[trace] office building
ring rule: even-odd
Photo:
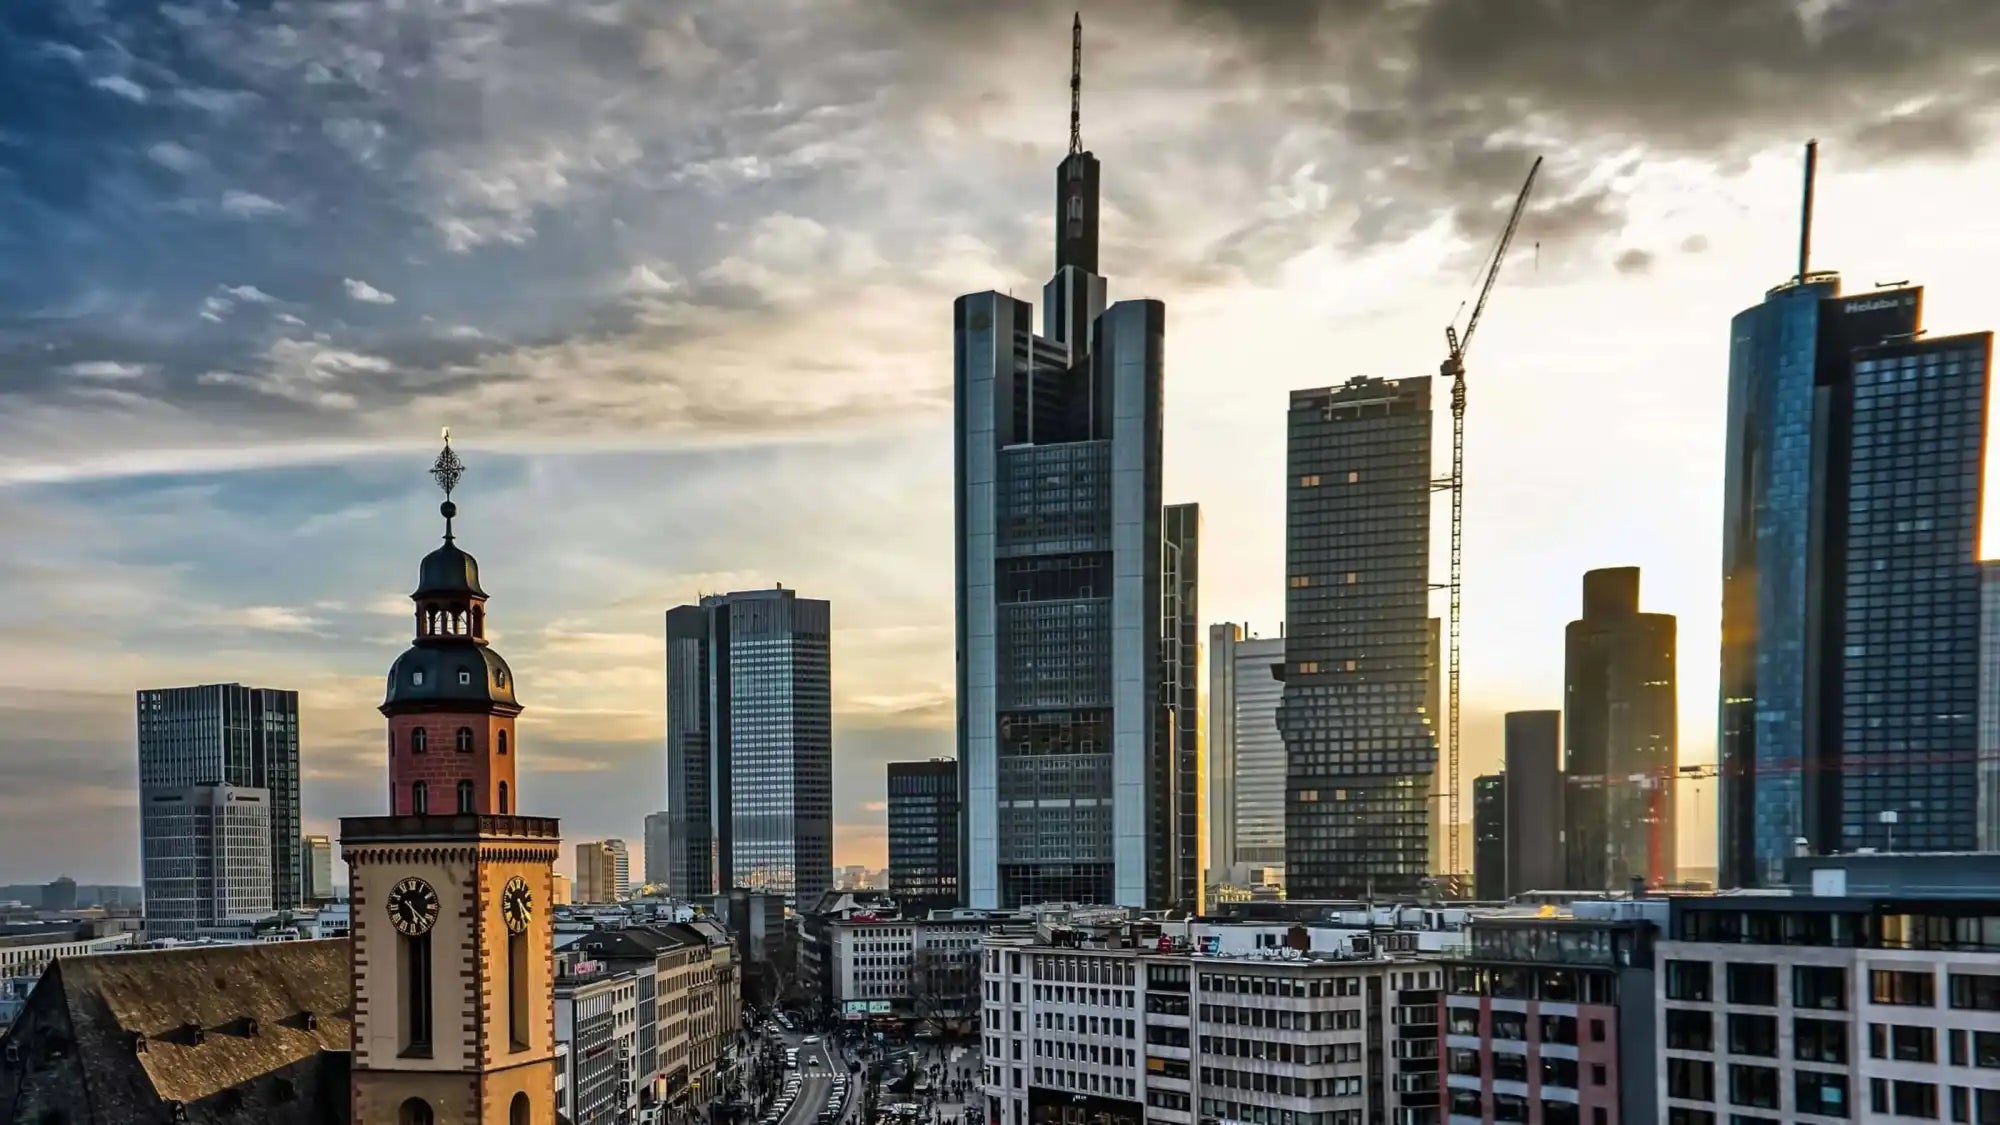
[[[983,1121],[1026,1124],[1086,1120],[1107,1125],[1196,1125],[1200,1121],[1293,1122],[1358,1125],[1369,1122],[1437,1123],[1439,1111],[1439,964],[1387,952],[1364,934],[1340,948],[1320,949],[1304,927],[1211,927],[1207,932],[1169,935],[1162,924],[1111,921],[1103,923],[1046,923],[1032,936],[988,938],[983,944]],[[1270,941],[1253,949],[1235,946],[1222,931],[1249,930]]]
[[[1467,949],[1444,963],[1445,1047],[1440,1060],[1447,1122],[1523,1122],[1532,1125],[1654,1125],[1671,1119],[1656,1112],[1659,1038],[1656,1027],[1654,951],[1657,929],[1666,916],[1665,900],[1575,903],[1573,914],[1547,917],[1498,916],[1472,919]]]
[[[734,991],[735,976],[727,934],[717,928],[713,933],[685,924],[651,924],[593,931],[560,947],[559,960],[576,959],[573,978],[584,965],[597,965],[613,974],[630,974],[635,984],[632,1015],[636,1031],[630,1077],[641,1115],[657,1106],[675,1107],[704,1106],[716,1087],[715,1072],[726,1041],[741,1031],[740,1006]]]
[[[333,841],[325,835],[307,835],[302,837],[299,851],[302,899],[306,904],[323,904],[338,897],[333,882]]]
[[[1508,777],[1503,773],[1476,777],[1473,782],[1473,886],[1475,898],[1490,901],[1502,900],[1509,896],[1507,873]]]
[[[223,805],[248,803],[248,793],[258,790],[270,840],[258,855],[271,885],[263,897],[268,909],[289,909],[303,902],[300,881],[299,744],[297,692],[214,683],[193,687],[142,690],[136,693],[142,869],[155,873],[144,880],[149,924],[155,896],[176,902],[150,930],[157,936],[186,936],[231,909],[186,900],[193,865],[211,870],[228,858],[205,855],[194,842],[171,834],[196,824],[186,816],[194,807],[217,808],[216,801],[188,792],[196,786],[226,786],[241,798]],[[243,888],[244,873],[225,870],[219,874],[232,888]],[[158,818],[173,817],[179,828],[168,829]],[[178,799],[154,801],[155,795],[178,793]],[[173,888],[155,884],[155,879],[175,881]],[[249,861],[252,853],[238,848],[236,853]]]
[[[570,954],[558,954],[554,993],[554,1034],[557,1042],[569,1049],[558,1053],[565,1071],[561,1083],[570,1112],[564,1119],[579,1125],[614,1125],[636,1119],[640,1090],[638,993],[641,974],[631,969],[616,970],[606,963]]]
[[[907,912],[959,906],[959,835],[958,766],[953,759],[940,758],[927,761],[888,763],[886,810],[888,841],[887,888]]]
[[[43,886],[40,901],[43,911],[67,911],[76,909],[78,900],[77,885],[74,880],[66,876],[61,876]]]
[[[1192,907],[1199,892],[1199,768],[1198,717],[1185,713],[1198,692],[1193,644],[1197,539],[1192,512],[1171,515],[1161,506],[1164,304],[1150,299],[1106,304],[1106,280],[1097,273],[1099,163],[1075,135],[1056,173],[1058,220],[1056,271],[1044,288],[1039,333],[1033,304],[993,290],[964,296],[954,306],[957,693],[964,895],[974,908],[1002,908],[1053,901]]]
[[[1277,710],[1284,686],[1278,674],[1284,661],[1285,637],[1261,638],[1248,635],[1241,624],[1223,623],[1210,626],[1208,722],[1209,792],[1209,883],[1243,886],[1270,882],[1269,873],[1283,869],[1286,753],[1277,726]]]
[[[1583,576],[1583,615],[1566,630],[1564,800],[1567,888],[1596,890],[1626,888],[1634,878],[1656,888],[1676,880],[1674,781],[1677,776],[1676,619],[1671,615],[1639,612],[1639,568],[1625,567],[1590,571]]]
[[[631,895],[630,858],[625,842],[621,839],[611,838],[603,841],[604,846],[610,855],[612,901],[622,901]]]
[[[676,607],[666,614],[668,806],[667,888],[676,896],[709,895],[741,886],[810,902],[832,885],[830,605],[782,587],[702,597],[697,605]]]
[[[1428,870],[1432,875],[1457,877],[1465,872],[1451,870],[1450,849],[1452,837],[1461,833],[1462,825],[1450,823],[1449,784],[1448,770],[1441,767],[1432,770],[1428,795]],[[1427,622],[1426,666],[1427,672],[1424,711],[1442,748],[1446,720],[1442,709],[1445,655],[1442,618],[1430,617]]]
[[[149,938],[185,938],[211,935],[269,915],[277,909],[272,898],[271,799],[268,790],[213,784],[174,789],[150,788],[145,791],[141,822],[150,835],[145,839],[142,874],[146,890],[145,925]]]
[[[1287,752],[1286,881],[1292,898],[1416,896],[1430,874],[1430,799],[1438,742],[1425,708],[1432,691],[1428,610],[1432,419],[1429,380],[1356,378],[1339,387],[1292,392],[1288,419],[1285,685],[1277,719]]]
[[[1559,766],[1561,712],[1552,710],[1510,712],[1504,716],[1506,793],[1505,828],[1505,889],[1508,896],[1536,890],[1574,889],[1565,882],[1565,858],[1562,833],[1564,799],[1563,774]]]
[[[1849,855],[1795,862],[1789,893],[1673,898],[1670,921],[1656,946],[1658,1039],[1665,1052],[1658,1121],[1743,1120],[2000,1121],[2000,935],[1990,889],[2000,880],[2000,865],[1992,855]]]
[[[586,904],[601,904],[617,902],[616,886],[615,855],[604,841],[579,842],[575,847],[575,876],[573,886],[573,897],[576,902]]]
[[[667,887],[670,865],[669,858],[672,853],[671,844],[671,814],[663,811],[647,815],[645,821],[644,832],[645,884],[661,889]]]
[[[1920,286],[1843,295],[1838,273],[1806,271],[1732,321],[1725,498],[1723,641],[1720,698],[1720,879],[1725,886],[1771,885],[1796,849],[1817,853],[1873,848],[1968,850],[1979,845],[1980,773],[1977,734],[1981,585],[1977,557],[1990,335],[1924,336]]]

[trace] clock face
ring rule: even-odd
[[[532,918],[532,895],[523,877],[515,876],[505,885],[500,897],[500,905],[503,921],[510,932],[518,934],[526,931]]]
[[[399,932],[413,936],[427,933],[436,922],[439,909],[439,899],[432,887],[420,878],[405,878],[394,886],[388,897],[386,909],[392,923]]]

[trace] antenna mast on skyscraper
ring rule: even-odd
[[[1075,156],[1083,151],[1080,135],[1081,42],[1082,33],[1080,11],[1075,14],[1073,28],[1071,90],[1070,138],[1069,153]]]
[[[1800,234],[1798,258],[1798,282],[1803,283],[1809,271],[1809,263],[1816,177],[1817,151],[1817,140],[1809,140],[1806,145]]]

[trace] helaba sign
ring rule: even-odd
[[[1852,314],[1900,307],[1914,304],[1914,296],[1906,296],[1898,298],[1881,298],[1850,301],[1844,307],[1844,312]]]

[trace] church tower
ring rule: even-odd
[[[352,1117],[353,1125],[555,1125],[552,926],[553,868],[560,845],[557,820],[515,814],[518,705],[511,670],[486,639],[486,600],[475,559],[455,544],[453,492],[464,470],[448,434],[432,473],[444,491],[445,542],[420,562],[413,644],[390,667],[382,714],[386,717],[390,815],[342,819],[341,844],[350,873],[353,996]]]

